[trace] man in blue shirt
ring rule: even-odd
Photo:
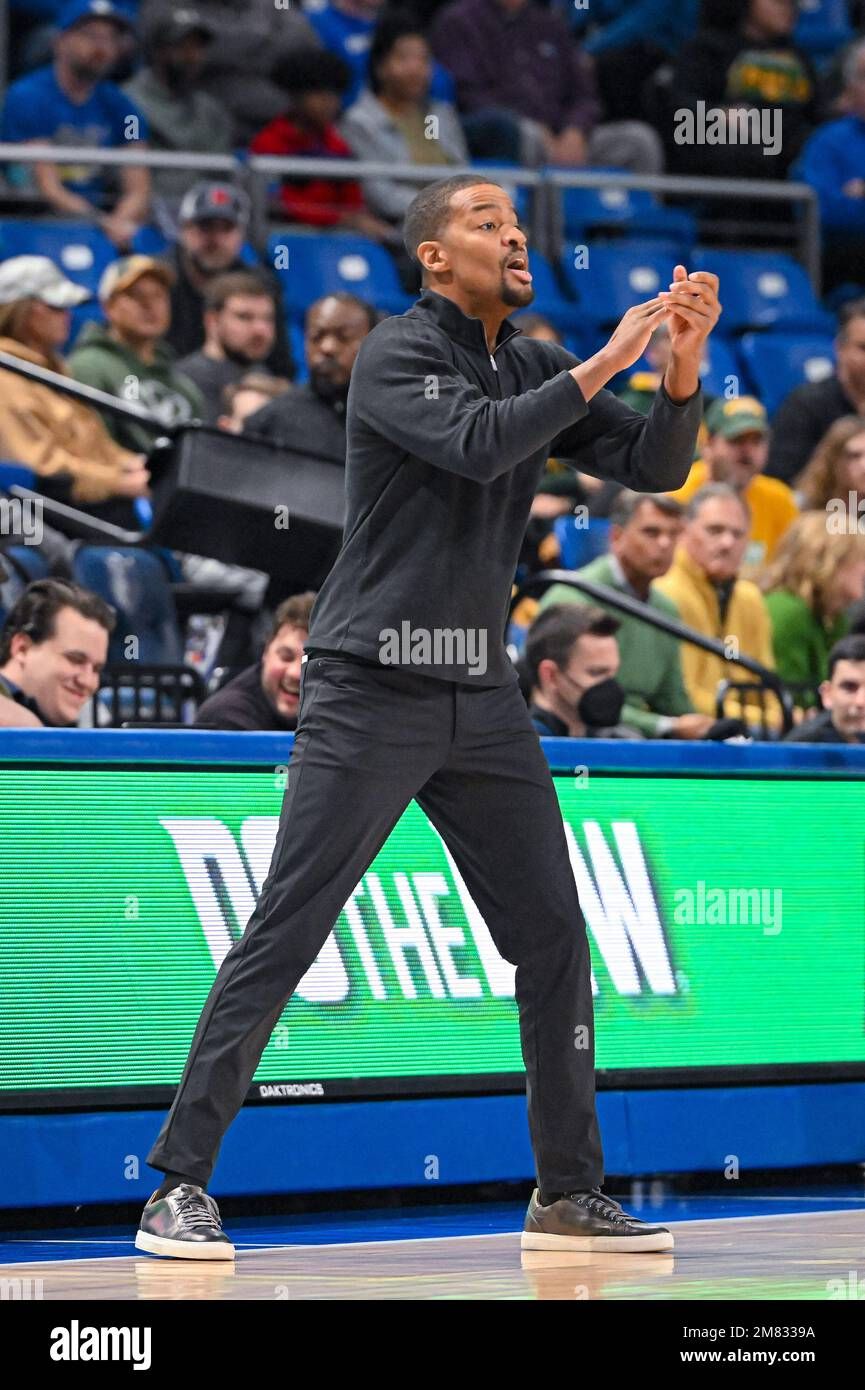
[[[2,122],[3,141],[117,148],[140,147],[147,136],[144,119],[120,88],[105,78],[119,58],[122,41],[132,26],[129,16],[111,0],[68,0],[59,15],[54,62],[22,77],[9,87]],[[113,172],[92,165],[40,163],[33,166],[35,186],[57,214],[81,220],[96,221],[119,249],[125,250],[147,214],[151,183],[147,169],[125,166]]]

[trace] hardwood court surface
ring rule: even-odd
[[[22,1280],[18,1297],[63,1300],[125,1301],[168,1300],[679,1300],[826,1300],[858,1296],[865,1284],[865,1205],[860,1198],[850,1209],[670,1223],[676,1238],[676,1250],[664,1254],[592,1255],[520,1252],[518,1232],[315,1244],[247,1245],[237,1234],[238,1256],[234,1263],[165,1260],[122,1251],[126,1241],[110,1242],[117,1254],[15,1261],[0,1266],[0,1281]]]

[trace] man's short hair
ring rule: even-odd
[[[207,285],[204,292],[204,306],[207,311],[221,311],[229,299],[235,296],[267,297],[274,303],[274,290],[254,269],[224,272],[214,277]]]
[[[611,506],[609,516],[612,524],[624,528],[635,516],[642,505],[650,504],[662,512],[665,516],[678,519],[684,515],[684,508],[676,499],[664,494],[639,493],[628,489],[622,489],[615,497]]]
[[[0,633],[0,667],[10,659],[12,639],[18,632],[29,636],[36,645],[50,639],[55,632],[57,614],[68,606],[85,618],[97,622],[111,635],[116,621],[115,612],[102,598],[90,591],[70,582],[50,578],[33,581],[10,609]]]
[[[705,484],[696,491],[686,505],[685,514],[688,521],[696,518],[704,505],[708,502],[715,500],[733,500],[738,503],[746,519],[750,523],[751,514],[749,505],[742,495],[732,485],[722,482],[711,482]]]
[[[356,308],[366,316],[369,331],[376,326],[382,317],[378,309],[365,299],[348,291],[339,290],[321,296],[307,307],[304,323],[305,327],[311,313],[320,305],[327,300],[332,299],[347,306]]]
[[[405,214],[403,233],[405,247],[411,257],[417,260],[417,250],[420,244],[426,241],[439,239],[446,227],[452,214],[450,202],[453,193],[461,189],[491,183],[488,177],[475,174],[462,174],[439,180],[422,188],[415,196]]]
[[[865,662],[865,634],[851,634],[841,639],[831,648],[828,658],[828,676],[831,681],[836,666],[840,661]]]
[[[605,637],[615,636],[620,627],[619,619],[597,606],[574,603],[554,604],[541,612],[532,624],[527,635],[524,660],[527,672],[533,686],[537,684],[538,670],[541,660],[552,659],[562,670],[567,664],[574,646],[580,637],[587,635]]]
[[[271,629],[265,645],[270,645],[282,627],[287,626],[308,631],[311,619],[311,614],[316,595],[315,591],[307,591],[301,594],[293,595],[281,602],[274,614]]]

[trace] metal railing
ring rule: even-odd
[[[722,641],[703,634],[632,596],[584,577],[573,571],[556,569],[541,571],[522,583],[512,598],[510,612],[514,611],[519,603],[554,584],[563,584],[575,589],[602,605],[617,610],[675,638],[708,652],[722,660],[727,667],[740,667],[756,677],[759,684],[778,699],[782,715],[784,734],[793,728],[793,701],[777,673],[746,654],[732,656]]]
[[[559,257],[561,234],[560,219],[556,216],[557,190],[571,188],[608,188],[641,190],[681,199],[748,200],[770,204],[785,201],[802,210],[794,223],[795,252],[807,271],[817,294],[820,288],[820,225],[818,197],[809,185],[796,181],[731,179],[684,175],[645,175],[622,171],[531,169],[484,163],[448,166],[341,159],[179,153],[144,149],[113,149],[45,144],[16,144],[0,142],[0,164],[79,163],[109,168],[142,167],[150,169],[187,170],[192,174],[220,174],[242,185],[249,194],[253,209],[252,235],[264,240],[268,215],[268,184],[281,177],[304,179],[319,177],[360,182],[381,177],[421,185],[445,176],[466,173],[487,175],[493,182],[533,189],[545,195],[533,199],[532,234],[536,245],[554,261]]]

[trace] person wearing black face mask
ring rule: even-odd
[[[525,665],[530,687],[530,715],[535,728],[544,736],[595,738],[640,738],[641,734],[618,723],[626,695],[615,677],[619,667],[619,653],[616,639],[619,623],[615,617],[593,606],[555,605],[541,614],[530,629],[526,642]]]

